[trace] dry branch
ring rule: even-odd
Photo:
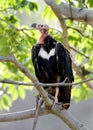
[[[88,82],[93,80],[93,78],[88,79],[84,80],[83,80],[79,82],[68,83],[64,83],[64,81],[59,83],[40,83],[42,82],[35,83],[27,82],[17,81],[6,79],[0,79],[0,83],[12,84],[17,85],[31,86],[36,86],[36,85],[44,87],[49,86],[53,87],[60,86],[58,87],[63,86],[74,86]],[[92,89],[93,89],[93,88],[92,87]]]

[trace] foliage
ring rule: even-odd
[[[32,45],[36,42],[36,40],[38,37],[38,32],[34,31],[30,29],[25,25],[26,26],[21,26],[20,24],[20,20],[16,14],[20,11],[22,12],[24,10],[28,12],[32,11],[36,13],[36,11],[38,11],[40,6],[38,2],[29,1],[25,0],[0,0],[0,56],[5,56],[11,53],[12,53],[16,56],[17,60],[23,64],[25,66],[33,73],[34,73],[34,71],[33,66],[31,62],[30,53]],[[87,59],[81,55],[77,53],[75,53],[74,61],[78,64],[79,67],[84,66],[87,70],[91,72],[93,69],[93,60],[92,49],[93,29],[89,26],[81,23],[73,22],[69,20],[67,22],[66,20],[67,27],[68,25],[68,34],[69,44],[74,47],[81,51],[83,53],[90,57],[90,60],[85,64],[83,64],[83,61]],[[1,110],[5,109],[8,110],[12,106],[12,102],[16,100],[19,96],[22,99],[24,99],[26,94],[26,90],[29,89],[33,89],[30,87],[10,85],[2,84],[0,82],[0,108]],[[8,62],[4,63],[0,62],[0,78],[5,78],[14,80],[29,81],[28,78],[23,75],[13,64]],[[73,87],[72,96],[77,99],[75,100],[78,101],[84,99],[84,100],[91,96],[92,97],[93,97],[92,93],[85,84],[80,85],[82,86],[78,86],[74,88]],[[45,7],[43,13],[43,18],[49,21],[50,21],[52,17],[56,22],[58,20],[57,19],[50,7],[46,6]],[[61,41],[62,39],[62,34],[58,32],[58,31],[54,29],[50,29],[50,33],[56,40]],[[80,1],[75,0],[70,2],[73,6],[82,8],[84,4]],[[92,0],[91,1],[87,0],[85,4],[90,8],[91,8],[93,4]],[[76,74],[75,79],[75,81],[79,81],[80,79]],[[91,75],[86,75],[86,78],[89,78],[93,76],[93,74],[89,74]],[[60,4],[61,0],[56,0],[57,4]],[[75,29],[69,28],[70,27],[72,27],[77,28]],[[80,31],[75,30],[77,29]],[[66,1],[69,2],[69,0]]]

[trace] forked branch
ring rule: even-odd
[[[0,58],[0,62],[11,62],[15,64],[17,68],[19,68],[20,71],[26,75],[24,76],[26,76],[31,80],[33,80],[31,81],[37,84],[35,86],[38,91],[42,97],[45,103],[45,107],[46,108],[42,109],[41,108],[40,115],[49,114],[50,114],[50,113],[55,115],[65,122],[72,130],[88,130],[88,128],[81,123],[66,111],[64,110],[60,111],[60,110],[55,104],[55,107],[51,108],[51,104],[52,105],[50,101],[50,99],[49,99],[47,94],[43,88],[43,87],[37,85],[38,81],[36,77],[25,68],[22,64],[17,61],[13,54],[10,54],[12,55],[1,57]],[[29,118],[33,118],[34,117],[35,109],[32,111],[33,110],[29,110],[31,111],[27,110],[23,112],[20,112],[5,114],[0,115],[0,122],[11,121],[17,120],[21,120]]]

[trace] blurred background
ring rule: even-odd
[[[87,100],[82,100],[82,99],[78,102],[76,103],[74,98],[72,98],[71,103],[71,105],[68,111],[76,118],[81,122],[85,124],[89,129],[90,130],[92,130],[93,128],[93,99],[83,97]],[[39,3],[41,6],[40,10],[36,13],[37,12],[30,12],[28,13],[25,11],[20,12],[22,11],[17,12],[16,16],[20,19],[20,24],[25,26],[30,27],[31,24],[36,22],[37,23],[43,23],[41,24],[47,23],[52,26],[56,27],[60,27],[60,26],[57,20],[53,20],[48,21],[43,18],[42,19],[41,13],[44,8],[45,4],[42,0],[40,0]],[[67,126],[66,124],[56,117],[52,115],[48,115],[40,117],[39,116],[38,124],[37,122],[36,130],[70,130]],[[34,89],[32,92],[30,90],[26,90],[26,98],[23,100],[19,98],[13,102],[12,106],[9,111],[10,112],[15,112],[24,110],[33,108],[34,106],[35,108],[35,98],[33,93]],[[31,119],[26,120],[12,122],[0,123],[0,130],[30,130],[32,129],[33,121],[35,120]],[[2,111],[0,111],[0,114],[4,113],[8,113],[8,111],[4,110]],[[82,97],[82,94],[84,90],[83,88],[82,91],[82,93],[80,93],[79,94],[79,98]],[[76,79],[78,79],[77,76]],[[30,57],[30,54],[29,55]],[[93,77],[93,74],[92,75]],[[75,93],[74,94],[75,96]],[[77,96],[77,93],[76,94]]]

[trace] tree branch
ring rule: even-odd
[[[44,115],[46,112],[46,114],[51,113],[55,115],[61,119],[73,130],[88,130],[83,124],[78,121],[73,117],[69,115],[67,111],[63,110],[62,109],[62,113],[59,109],[58,107],[58,109],[54,107],[54,108],[51,109],[51,105],[53,104],[51,104],[47,94],[42,87],[37,85],[38,82],[35,76],[32,75],[24,66],[20,64],[12,54],[8,55],[10,56],[0,56],[0,62],[10,62],[14,63],[17,67],[18,68],[30,79],[35,83],[36,83],[36,86],[35,86],[37,90],[38,90],[44,101],[46,105],[46,109],[44,111],[44,109],[42,110],[41,108],[40,115]],[[21,120],[34,117],[35,109],[32,111],[31,109],[30,111],[28,110],[20,113],[20,112],[5,114],[0,115],[0,121],[3,122],[8,121]]]
[[[70,10],[69,5],[62,2],[61,3],[60,5],[56,5],[58,4],[54,1],[56,0],[44,0],[46,3],[47,4],[50,6],[58,18],[59,21],[63,30],[63,43],[68,50],[70,50],[69,44],[68,44],[67,29],[66,24],[65,24],[63,16],[65,15],[66,17],[68,13],[70,17]],[[73,61],[73,67],[77,74],[82,80],[86,80],[84,76],[82,74],[79,69]],[[83,14],[81,14],[83,13],[79,11],[81,10],[74,8],[73,6],[72,8],[72,12],[73,18],[75,21],[74,16],[74,14],[73,14],[75,10],[75,12],[76,13],[76,9],[77,10],[78,10],[77,14],[76,14],[75,15],[76,18],[78,18],[78,12],[82,15],[83,15],[82,17],[84,18],[85,17],[83,16],[87,17]],[[91,89],[92,88],[92,84],[91,84],[87,82],[86,81],[86,85]],[[92,24],[93,26],[93,22],[92,20]],[[83,18],[83,21],[85,20]],[[88,20],[87,21],[88,23]]]
[[[72,29],[76,31],[82,36],[86,38],[89,38],[89,35],[84,35],[84,33],[77,28],[76,28],[72,26],[67,26],[68,29]]]
[[[88,59],[89,59],[89,56],[86,55],[75,48],[69,45],[69,48],[76,52],[77,53],[78,53]],[[62,33],[61,29],[56,28],[52,26],[50,26],[50,28],[56,30],[60,33],[63,34],[63,31]],[[73,29],[77,31],[82,35],[84,36],[79,30],[73,27],[67,26],[67,28],[69,28]]]
[[[22,72],[30,79],[34,82],[38,82],[37,78],[25,68],[22,64],[17,61],[13,54],[9,54],[8,56],[0,56],[0,62],[11,62],[15,64],[17,68],[20,68],[18,69]]]
[[[31,86],[36,86],[36,85],[44,87],[49,86],[53,87],[60,86],[58,87],[63,86],[74,86],[88,82],[93,80],[93,78],[91,78],[89,79],[83,80],[79,82],[69,83],[64,83],[64,81],[59,83],[39,83],[41,82],[35,83],[31,83],[27,82],[17,81],[6,79],[0,79],[0,83],[4,83],[18,85]],[[93,88],[91,88],[92,89],[93,91]]]
[[[60,113],[59,109],[57,109],[56,105],[55,108],[50,112],[53,114],[60,118],[60,119],[64,121],[64,123],[65,123],[73,130],[89,130],[85,125],[80,122],[67,111],[66,110],[62,110]]]
[[[71,49],[77,53],[81,55],[89,60],[89,56],[86,55],[78,50],[71,46],[70,45],[70,49]]]
[[[38,81],[36,77],[25,68],[22,64],[17,61],[13,54],[8,55],[10,56],[3,57],[5,56],[1,57],[0,56],[0,61],[3,62],[10,62],[14,63],[17,68],[29,78],[32,82],[36,83],[35,88],[36,86],[37,91],[38,90],[44,101],[46,106],[47,106],[45,110],[47,110],[47,114],[48,112],[53,114],[57,116],[61,119],[73,130],[88,130],[83,124],[78,121],[68,114],[68,112],[64,110],[62,112],[58,109],[56,107],[51,109],[51,104],[47,94],[43,88],[44,87],[38,86]],[[64,17],[60,17],[61,16],[60,14],[58,15],[59,19],[59,20],[63,29],[63,35],[64,43],[68,49],[67,29],[63,18]],[[21,115],[18,111],[15,116],[15,120],[19,120],[19,114],[21,117],[21,119],[27,119],[26,112],[24,116],[23,116],[22,112]],[[0,119],[4,121],[8,119],[8,121],[12,121],[11,118],[11,114],[9,114],[7,118],[6,114],[2,114],[4,115],[1,115],[2,119]],[[30,113],[29,112],[28,116],[31,116],[31,114],[34,116],[33,113]],[[58,13],[58,10],[55,10],[56,14]],[[18,117],[16,117],[17,115],[18,112]],[[47,0],[50,1],[52,0]],[[9,116],[9,120],[8,118]]]
[[[28,31],[34,29],[32,28],[33,29],[23,28],[17,28],[12,24],[1,18],[0,19],[0,20],[6,23],[18,31],[22,31],[28,38],[32,38],[32,37],[28,35],[25,31],[25,30]],[[70,49],[71,49],[80,54],[88,59],[90,58],[81,52],[70,46],[69,45]],[[67,26],[67,28],[69,28],[73,29],[77,31],[82,35],[84,36],[84,34],[83,34],[77,29],[76,28]],[[50,28],[54,29],[61,33],[64,33],[62,31],[57,28],[52,27],[51,25]],[[65,30],[65,29],[64,28],[64,30]],[[64,38],[65,40],[65,37]]]
[[[86,8],[80,9],[81,8],[76,8],[72,6],[71,5],[72,13],[72,18],[71,16],[69,4],[61,2],[62,3],[58,5],[55,1],[56,0],[44,0],[48,5],[52,7],[52,9],[55,8],[56,12],[61,15],[65,16],[67,18],[75,20],[81,22],[86,22],[88,24],[93,26],[93,17],[92,13],[93,15],[93,11],[91,8],[91,10]]]
[[[3,114],[0,114],[0,122],[8,122],[22,120],[32,118],[36,117],[35,116],[35,112],[36,108],[32,109],[16,112]],[[45,115],[50,114],[48,109],[44,108],[41,108],[40,113],[39,117],[40,116],[41,116]]]
[[[38,91],[42,97],[46,105],[46,106],[51,107],[51,104],[46,92],[45,91],[41,86],[37,86],[39,85],[37,84],[38,82],[37,78],[30,72],[29,72],[27,68],[23,66],[20,62],[17,61],[13,54],[11,54],[7,56],[0,56],[0,62],[7,62],[5,61],[14,63],[17,68],[23,73],[34,83],[36,83],[35,87]]]
[[[65,110],[60,111],[58,106],[56,104],[55,107],[52,109],[51,110],[46,108],[41,108],[39,115],[40,116],[46,115],[49,114],[53,114],[55,115],[64,121],[64,123],[65,123],[73,130],[88,130],[88,128],[81,123],[71,115]],[[15,121],[27,119],[32,118],[34,118],[35,114],[35,108],[33,109],[28,110],[17,112],[11,113],[1,114],[0,117],[0,122],[4,122]]]

